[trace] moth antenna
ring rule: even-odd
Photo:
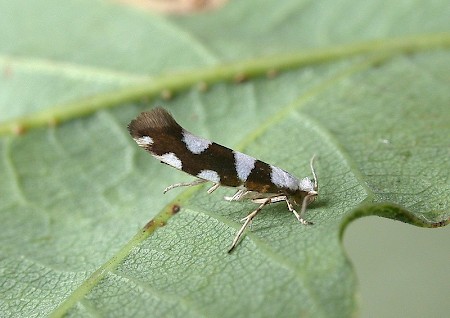
[[[314,190],[316,190],[317,192],[318,186],[317,176],[314,168],[314,162],[316,155],[317,154],[314,154],[311,159],[310,162],[310,167],[313,175],[314,181]]]

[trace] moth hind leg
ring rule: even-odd
[[[223,198],[227,201],[238,201],[242,199],[246,194],[250,193],[251,192],[245,189],[239,189],[234,195],[230,197],[231,196],[226,196]]]
[[[163,192],[164,194],[170,190],[178,187],[182,187],[195,186],[209,181],[202,179],[199,178],[195,180],[190,182],[179,183],[173,184],[165,188]]]
[[[213,186],[210,187],[207,191],[208,194],[210,194],[217,189],[220,185],[220,183],[214,183]]]
[[[179,187],[183,187],[194,186],[199,185],[204,183],[209,182],[209,180],[201,179],[199,178],[195,180],[190,182],[180,183],[173,184],[165,188],[163,192],[164,194],[170,190]],[[220,185],[219,183],[214,183],[207,191],[208,195],[209,194],[216,190]]]
[[[263,201],[262,201],[260,205],[257,209],[253,211],[240,221],[244,221],[244,223],[236,234],[231,246],[228,251],[228,253],[231,253],[237,245],[245,230],[251,223],[254,218],[262,209],[266,205],[271,203],[271,200],[272,199],[268,198]]]

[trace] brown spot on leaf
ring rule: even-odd
[[[26,132],[26,128],[22,125],[18,124],[19,125],[15,125],[12,129],[13,133],[17,135],[22,135]]]
[[[59,122],[57,118],[53,117],[49,119],[48,124],[51,127],[55,127],[57,126]]]
[[[269,69],[266,74],[267,78],[271,79],[275,78],[278,74],[278,71],[275,69]]]
[[[239,73],[235,75],[234,79],[235,83],[242,83],[248,80],[248,76],[246,74],[242,73]]]
[[[198,90],[201,92],[206,92],[208,89],[209,88],[207,83],[203,81],[202,81],[198,83],[197,86]]]
[[[164,89],[161,93],[161,98],[167,101],[168,100],[172,99],[173,97],[173,92],[168,89]]]
[[[144,227],[144,231],[145,231],[154,225],[154,220],[150,220]]]
[[[175,214],[179,212],[180,210],[180,206],[176,204],[175,203],[172,207],[172,211],[171,209],[172,214]]]

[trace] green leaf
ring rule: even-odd
[[[349,221],[365,215],[378,215],[425,227],[443,226],[449,223],[450,120],[449,103],[450,33],[446,2],[417,2],[413,5],[375,1],[347,2],[344,8],[331,1],[304,3],[290,0],[277,5],[269,1],[232,1],[219,11],[187,17],[163,17],[108,3],[87,1],[1,1],[0,65],[4,71],[0,79],[0,311],[7,316],[200,316],[302,316],[327,317],[348,316],[357,313],[355,274],[341,246],[341,236]],[[316,153],[320,197],[306,212],[313,226],[302,226],[282,203],[264,209],[233,254],[225,253],[240,225],[239,220],[254,208],[253,203],[227,203],[221,198],[234,192],[224,187],[207,196],[205,187],[174,190],[163,196],[161,192],[170,183],[191,180],[188,176],[162,165],[136,146],[127,133],[126,124],[139,113],[156,105],[165,105],[184,127],[194,133],[276,165],[300,177],[310,175],[308,160]],[[176,94],[172,100],[161,100],[160,95]],[[11,133],[29,131],[20,136]]]

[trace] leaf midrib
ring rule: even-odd
[[[223,82],[235,81],[240,78],[252,78],[269,74],[274,71],[276,72],[293,69],[308,65],[315,65],[334,61],[354,56],[368,54],[390,56],[400,53],[409,53],[439,48],[450,47],[450,33],[437,33],[435,34],[424,34],[416,36],[367,41],[353,44],[339,45],[326,48],[306,50],[252,59],[219,65],[212,67],[158,77],[150,81],[134,85],[85,99],[63,105],[59,104],[26,117],[17,118],[0,124],[0,136],[7,135],[56,124],[89,115],[99,110],[118,106],[124,104],[141,100],[145,98],[150,99],[158,97],[164,91],[175,93],[188,89],[200,83],[207,85]]]

